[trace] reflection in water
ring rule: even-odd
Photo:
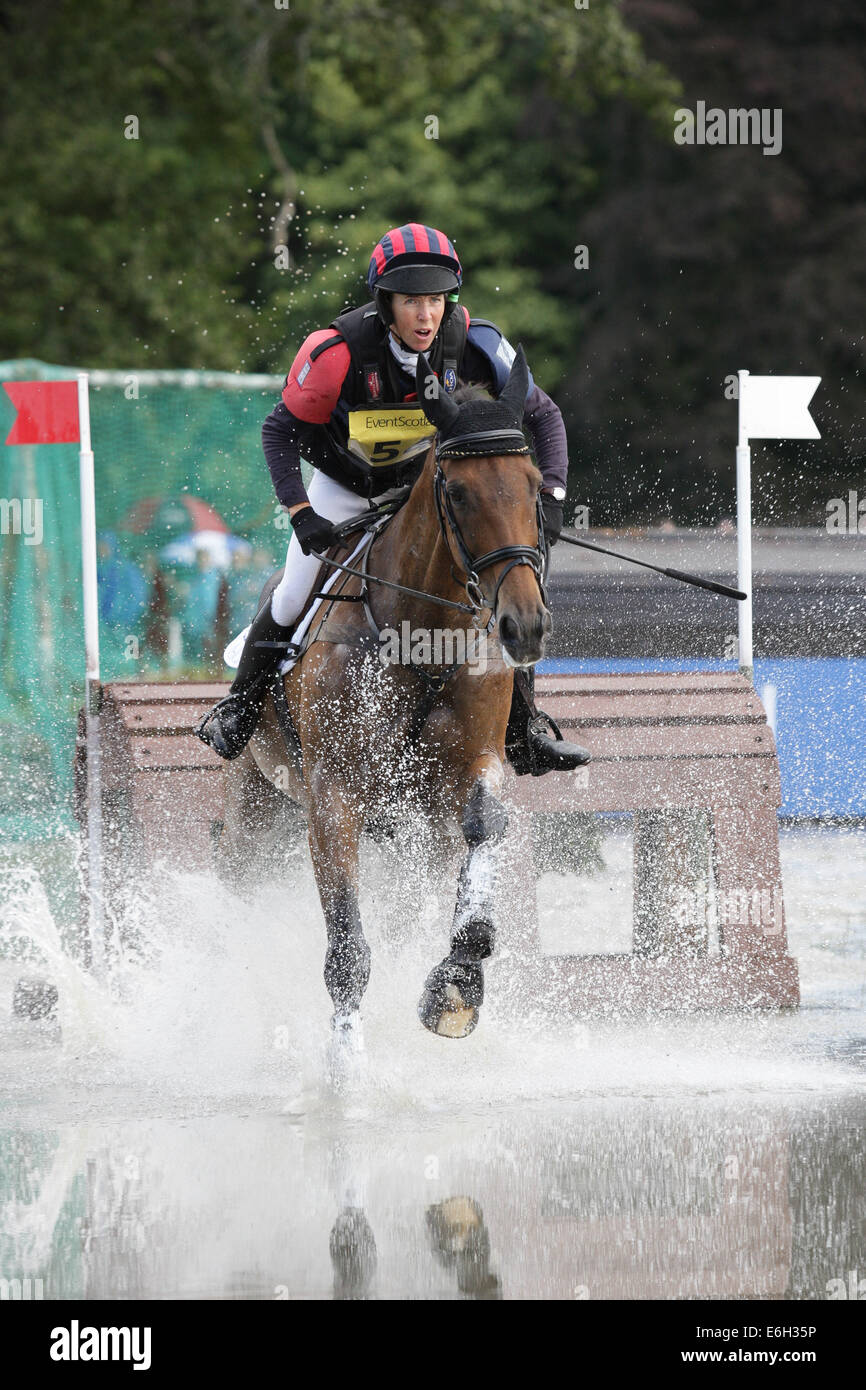
[[[459,1291],[476,1299],[493,1300],[501,1298],[501,1286],[498,1277],[489,1270],[490,1242],[480,1206],[469,1197],[455,1197],[428,1208],[425,1216],[432,1249],[435,1256],[445,1268],[455,1272]]]
[[[375,1237],[363,1209],[348,1206],[338,1215],[330,1234],[329,1246],[334,1275],[333,1296],[335,1300],[355,1300],[368,1298],[376,1268],[377,1256]]]
[[[354,1115],[335,1144],[335,1115],[314,1108],[302,1118],[253,1115],[128,1122],[106,1127],[68,1126],[56,1132],[0,1136],[0,1279],[43,1279],[45,1299],[70,1297],[421,1298],[785,1298],[826,1299],[830,1282],[866,1268],[866,1207],[859,1157],[866,1102],[857,1096],[795,1105],[748,1098],[732,1104],[694,1097],[688,1104],[667,1100],[583,1101],[578,1115],[568,1109],[443,1121],[432,1115]]]

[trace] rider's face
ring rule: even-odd
[[[393,293],[392,300],[393,327],[404,343],[414,351],[427,351],[436,336],[444,314],[445,298],[443,293],[412,295]]]

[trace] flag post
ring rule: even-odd
[[[744,396],[750,371],[740,369],[738,373],[738,441],[736,453],[738,588],[748,595],[738,606],[738,656],[740,673],[753,681],[752,547],[751,458]]]
[[[78,408],[83,599],[85,651],[85,707],[87,762],[87,811],[89,916],[92,971],[99,977],[104,975],[106,967],[103,873],[102,778],[101,759],[100,716],[101,695],[99,645],[94,457],[91,446],[88,373],[78,373]]]
[[[740,369],[738,373],[738,442],[736,452],[738,571],[738,587],[748,595],[739,607],[738,649],[740,673],[753,680],[752,533],[751,464],[750,440],[754,438],[791,439],[820,439],[820,433],[809,412],[809,404],[820,382],[821,377],[751,375],[749,371]]]

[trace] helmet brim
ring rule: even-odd
[[[411,294],[447,293],[460,288],[456,274],[444,267],[428,265],[405,265],[385,271],[376,281],[375,288],[392,292]]]

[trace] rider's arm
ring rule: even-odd
[[[554,401],[536,385],[531,375],[525,404],[523,426],[530,439],[538,466],[544,478],[543,491],[566,488],[568,465],[567,441],[561,413]],[[486,382],[497,395],[505,386],[514,357],[514,349],[495,324],[482,320],[470,320],[463,370],[464,379]]]
[[[265,420],[262,427],[262,444],[278,501],[291,512],[301,506],[309,505],[301,474],[299,445],[293,419],[284,404],[280,402]]]
[[[336,407],[351,360],[348,346],[338,339],[332,329],[316,331],[308,337],[296,357],[287,378],[282,400],[265,420],[262,430],[263,447],[278,501],[293,514],[301,507],[309,505],[301,474],[300,431],[312,425],[325,425]]]
[[[556,488],[565,488],[567,484],[568,458],[566,434],[561,412],[553,400],[534,384],[527,397],[524,418],[524,428],[530,436],[537,463],[544,479],[543,490],[552,492]]]

